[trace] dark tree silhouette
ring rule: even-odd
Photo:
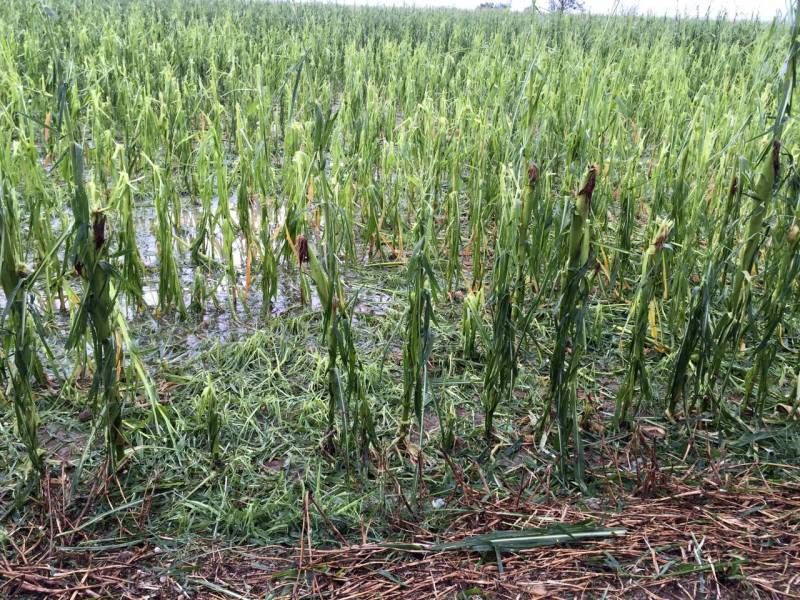
[[[585,9],[583,0],[549,0],[549,10],[553,12],[582,11]]]

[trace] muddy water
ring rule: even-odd
[[[164,361],[179,361],[189,359],[207,345],[241,339],[262,327],[267,319],[315,313],[321,309],[319,299],[312,284],[310,302],[306,307],[301,304],[298,283],[300,274],[296,265],[279,267],[278,292],[268,311],[264,311],[260,283],[260,265],[257,247],[252,254],[250,290],[246,289],[247,251],[242,237],[235,238],[232,250],[233,265],[236,275],[235,296],[229,276],[223,267],[223,243],[221,230],[209,235],[212,266],[196,267],[191,261],[189,248],[195,238],[202,212],[199,204],[185,196],[181,200],[179,236],[173,238],[173,249],[187,313],[182,320],[176,308],[163,313],[159,312],[157,221],[154,206],[150,203],[136,206],[135,223],[137,244],[145,269],[143,288],[144,307],[136,307],[122,293],[118,298],[118,304],[145,364],[152,365]],[[62,311],[58,299],[52,299],[53,313],[48,314],[41,302],[45,290],[40,288],[35,295],[36,308],[44,317],[47,343],[56,360],[47,362],[49,371],[58,379],[68,375],[77,363],[77,356],[67,356],[64,348],[70,325],[70,301],[66,299]],[[385,316],[394,311],[394,296],[387,291],[379,289],[357,270],[347,270],[342,274],[348,298],[359,295],[354,311],[357,316]],[[197,268],[202,268],[207,297],[200,314],[189,311],[195,274]],[[84,286],[76,276],[67,281],[77,295],[81,295]],[[61,215],[53,228],[57,230],[72,224]],[[236,219],[236,194],[229,198],[231,215]],[[270,227],[274,232],[284,215],[280,212]],[[5,305],[5,298],[0,290],[0,311]],[[211,204],[215,214],[219,205],[216,197]],[[251,215],[251,223],[259,223],[258,215]]]

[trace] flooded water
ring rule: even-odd
[[[279,266],[277,294],[265,312],[260,284],[261,272],[260,245],[254,242],[250,250],[249,278],[248,273],[248,251],[242,235],[234,239],[231,252],[235,281],[224,266],[226,262],[222,232],[218,226],[208,234],[208,264],[199,267],[192,262],[190,248],[196,237],[202,217],[202,207],[188,196],[181,199],[180,222],[171,241],[186,311],[183,317],[177,307],[161,308],[159,292],[159,250],[157,238],[158,221],[153,204],[138,204],[134,212],[137,246],[145,269],[142,292],[143,306],[137,306],[133,299],[121,293],[117,297],[118,306],[128,325],[131,335],[149,365],[156,361],[186,360],[209,344],[239,340],[259,329],[269,319],[321,311],[320,301],[312,282],[308,280],[310,294],[306,306],[301,303],[299,280],[301,276],[297,264]],[[45,337],[55,359],[48,362],[48,372],[59,378],[70,372],[77,363],[77,357],[68,355],[64,349],[75,307],[83,293],[84,283],[72,273],[65,282],[63,305],[57,297],[51,300],[52,311],[44,304],[45,290],[38,283],[33,305],[45,323]],[[342,277],[348,299],[357,297],[353,317],[384,317],[391,311],[395,299],[389,291],[380,289],[360,272],[343,268]],[[206,294],[199,311],[193,304],[193,285],[199,268]],[[273,233],[282,225],[285,212],[283,207],[269,224],[272,239],[281,239]],[[71,226],[71,220],[62,214],[52,223],[55,232]],[[238,229],[236,221],[236,193],[229,198],[234,231]],[[212,200],[212,214],[220,213],[218,198]],[[119,223],[110,223],[112,245]],[[4,309],[7,300],[0,290],[0,310]],[[258,225],[259,217],[251,213],[251,223]],[[316,233],[309,242],[318,248]],[[91,357],[91,347],[88,343],[86,353]],[[254,231],[254,240],[258,239],[259,231]],[[63,261],[63,247],[60,256]]]

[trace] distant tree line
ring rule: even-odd
[[[549,10],[552,12],[583,11],[585,7],[583,0],[549,0]]]
[[[548,0],[547,7],[548,12],[581,12],[585,10],[585,4],[583,0]],[[541,12],[540,6],[537,6],[539,0],[532,0],[530,5],[524,9],[527,11]],[[494,3],[487,2],[480,5],[480,8],[491,8]]]
[[[511,6],[510,3],[500,2],[482,2],[478,7],[479,10],[509,10]]]

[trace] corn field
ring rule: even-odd
[[[155,534],[289,544],[322,539],[382,539],[385,515],[407,514],[437,528],[436,499],[477,485],[486,498],[514,497],[535,479],[569,498],[598,496],[612,483],[627,491],[656,493],[661,467],[688,475],[700,465],[760,464],[775,478],[800,458],[800,132],[793,110],[799,23],[494,12],[425,11],[218,0],[8,0],[0,6],[0,336],[0,516],[0,548],[62,476],[62,543],[93,527],[108,541]]]

